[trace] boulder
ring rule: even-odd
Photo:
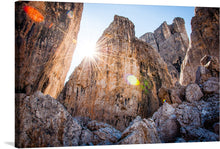
[[[212,56],[206,55],[201,59],[200,63],[206,68],[212,71],[220,72],[219,63],[219,61],[217,57],[216,56]]]
[[[16,139],[15,146],[18,147],[49,147],[70,146],[74,146],[79,145],[79,142],[82,128],[77,121],[75,121],[72,117],[66,110],[62,104],[61,104],[55,99],[48,95],[44,95],[39,91],[34,93],[34,94],[30,96],[26,96],[25,94],[16,94],[15,105],[16,110],[15,116],[16,114],[15,121],[16,127],[15,133]]]
[[[196,72],[196,78],[195,83],[199,85],[203,84],[203,83],[209,79],[209,78],[213,76],[212,75],[211,71],[203,66],[199,66]]]
[[[128,128],[126,128],[122,134],[122,136],[120,140],[117,144],[138,144],[155,143],[159,143],[161,142],[158,135],[155,124],[153,120],[149,118],[150,119],[143,119],[143,120],[138,116],[131,124]]]
[[[171,90],[171,96],[170,94],[172,103],[174,103],[181,104],[182,102],[181,97],[180,99],[180,94],[176,91],[178,90]]]
[[[171,104],[172,102],[170,95],[171,94],[170,91],[171,93],[170,89],[167,88],[162,86],[159,90],[158,92],[158,96],[160,100],[161,103],[167,102],[167,103]]]
[[[213,124],[219,122],[219,102],[220,104],[219,98],[219,94],[211,94],[213,95],[209,95],[202,100],[196,104],[197,107],[201,112],[200,111],[201,115],[201,125],[205,128],[209,130],[212,130],[213,132],[213,127],[212,129]]]
[[[199,127],[189,126],[185,126],[187,127],[182,127],[181,130],[182,135],[183,135],[185,140],[187,141],[194,142],[215,141],[219,141],[219,136],[213,132],[210,131],[206,129]]]
[[[184,102],[185,98],[185,88],[186,88],[185,86],[181,86],[178,82],[176,82],[174,87],[170,88],[167,88],[163,86],[159,89],[158,94],[159,100],[160,98],[160,103],[162,103],[166,102],[170,104],[181,104],[183,100]]]
[[[88,129],[82,130],[82,133],[81,133],[79,145],[83,146],[86,145],[93,145],[92,142],[94,140],[94,136],[92,132]]]
[[[78,116],[80,117],[74,117],[74,121],[75,119],[83,128],[87,128],[88,123],[92,120],[88,117],[82,117]]]
[[[108,145],[116,143],[121,137],[121,132],[118,130],[114,128],[110,125],[106,124],[107,123],[98,122],[94,120],[94,121],[89,122],[87,126],[87,128],[91,131],[93,135],[92,144],[97,145],[105,145],[109,144]]]
[[[175,114],[179,123],[181,126],[181,127],[193,125],[191,126],[201,126],[201,114],[200,110],[196,107],[197,106],[191,103],[183,102],[182,104],[178,105],[176,109],[175,110]]]
[[[212,77],[210,78],[205,82],[202,84],[202,88],[204,93],[207,94],[215,93],[219,93],[219,86],[220,86],[218,78]]]
[[[189,102],[192,102],[200,100],[203,95],[203,94],[200,88],[197,84],[190,84],[188,85],[187,85],[185,93],[186,100]]]
[[[174,108],[170,105],[168,103],[164,103],[158,110],[157,113],[156,111],[152,117],[152,118],[154,121],[159,135],[162,142],[174,142],[179,135],[180,133],[180,126],[177,120],[177,118],[175,114],[175,108]]]

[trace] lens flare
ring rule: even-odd
[[[72,10],[68,10],[67,13],[68,18],[73,18],[73,11]]]
[[[26,13],[32,20],[36,22],[40,22],[44,21],[44,17],[38,10],[33,7],[29,6],[24,6],[24,8],[23,8]]]
[[[128,84],[136,86],[140,85],[140,83],[138,79],[133,75],[129,74],[130,75],[126,75],[126,80],[128,83]]]
[[[163,103],[167,102],[165,101],[167,100],[163,99]]]

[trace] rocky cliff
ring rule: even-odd
[[[113,21],[100,38],[97,43],[97,51],[93,58],[85,58],[83,62],[75,69],[58,98],[58,99],[67,109],[73,116],[84,116],[110,124],[121,130],[125,129],[134,118],[138,115],[144,117],[148,117],[153,114],[153,112],[157,110],[162,102],[158,98],[157,93],[161,86],[168,87],[172,87],[172,81],[167,69],[167,65],[160,56],[158,52],[146,43],[139,40],[135,37],[134,26],[132,22],[126,18],[118,16],[115,16]]]
[[[37,90],[41,91],[45,94],[49,94],[54,97],[57,97],[64,85],[65,78],[70,66],[72,58],[73,53],[76,46],[77,37],[80,25],[81,17],[83,8],[83,4],[76,3],[42,2],[16,2],[15,5],[15,93],[25,93],[29,95]]]
[[[140,37],[141,40],[149,44],[160,53],[160,55],[167,64],[169,72],[172,76],[173,82],[179,81],[180,70],[182,62],[185,56],[185,54],[189,44],[189,41],[185,27],[185,22],[183,18],[178,17],[174,19],[172,24],[170,25],[169,25],[165,22],[162,23],[160,27],[157,28],[154,32],[155,33],[150,33],[150,32],[145,34]]]
[[[213,56],[217,56],[217,59],[219,59],[219,12],[219,8],[201,8],[197,7],[199,8],[195,8],[195,16],[192,18],[191,23],[192,28],[191,39],[191,43],[189,49],[188,49],[182,65],[181,68],[180,83],[184,85],[185,85],[191,82],[194,82],[196,78],[196,72],[197,68],[200,64],[200,60],[203,56],[208,55]]]

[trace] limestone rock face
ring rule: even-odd
[[[16,2],[15,5],[15,78],[15,87],[16,93],[24,93],[30,95],[34,92],[38,90],[46,94],[50,94],[51,96],[56,98],[62,89],[64,85],[65,78],[70,66],[72,58],[73,53],[76,46],[77,37],[79,29],[83,7],[83,4],[79,3],[71,3],[49,2]],[[29,12],[35,10],[35,14]],[[68,15],[68,11],[70,14]]]
[[[200,59],[206,55],[215,56],[216,56],[219,61],[220,56],[219,55],[219,8],[201,8],[197,7],[199,8],[195,8],[195,16],[192,18],[191,23],[192,30],[191,37],[191,43],[189,49],[188,49],[182,65],[181,68],[180,83],[184,85],[186,85],[190,83],[190,82],[194,82],[196,78],[196,73],[197,68],[200,64]]]
[[[97,54],[92,58],[85,58],[81,64],[75,69],[58,98],[59,101],[64,104],[68,111],[74,116],[84,116],[96,120],[110,124],[114,126],[121,131],[128,127],[130,122],[138,115],[145,117],[152,115],[159,107],[160,101],[158,100],[157,93],[159,89],[162,85],[168,88],[172,86],[172,81],[167,69],[167,65],[156,51],[146,43],[139,40],[135,37],[134,26],[132,22],[126,18],[118,16],[115,16],[113,21],[100,38],[97,43]]]
[[[158,46],[155,38],[154,33],[149,32],[145,34],[140,37],[140,41],[141,40],[149,44],[155,49],[156,49],[157,53],[158,51]]]
[[[169,25],[165,22],[161,24],[161,26],[157,28],[154,32],[155,33],[147,33],[140,37],[140,39],[148,43],[149,44],[159,52],[161,56],[167,64],[169,72],[171,75],[174,82],[178,81],[179,79],[181,65],[183,60],[185,56],[185,54],[189,44],[189,40],[186,32],[184,19],[178,17],[174,19],[172,24],[170,25]]]
[[[20,148],[20,147],[24,148],[31,147],[47,147],[70,146],[74,146],[79,145],[80,136],[82,128],[77,121],[73,119],[71,115],[67,112],[63,105],[53,98],[48,95],[44,96],[41,92],[35,92],[32,96],[27,96],[24,94],[16,94],[15,104],[16,110],[16,116],[15,121],[16,129],[15,134],[16,140],[15,145]]]

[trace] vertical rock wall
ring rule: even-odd
[[[183,18],[178,17],[174,19],[172,24],[170,25],[169,25],[165,22],[161,24],[161,26],[157,28],[154,32],[155,33],[147,33],[141,36],[140,39],[145,42],[149,44],[158,51],[163,59],[167,64],[169,72],[172,76],[173,82],[179,81],[179,79],[181,64],[185,56],[185,54],[189,44],[189,41],[185,27],[185,22]]]
[[[25,93],[28,95],[32,94],[34,91],[39,90],[45,94],[49,94],[54,97],[57,97],[64,85],[65,78],[70,66],[72,58],[73,53],[76,45],[77,37],[80,25],[81,17],[83,8],[83,4],[77,3],[44,2],[16,2],[15,5],[15,93]]]
[[[117,129],[122,130],[127,127],[132,120],[138,115],[144,117],[148,117],[159,108],[160,101],[158,100],[157,93],[158,90],[162,85],[168,87],[172,86],[171,79],[165,63],[157,52],[150,46],[146,43],[139,40],[135,37],[134,26],[132,22],[126,18],[118,16],[115,16],[113,21],[100,38],[97,43],[97,54],[92,58],[85,58],[83,62],[77,67],[66,84],[58,99],[67,109],[73,116],[85,116],[104,122],[108,123],[116,127]]]
[[[180,83],[184,85],[185,85],[191,82],[194,82],[196,78],[196,72],[197,68],[200,64],[200,59],[206,55],[215,56],[219,58],[219,8],[201,8],[197,7],[199,8],[195,8],[195,16],[192,18],[191,23],[192,28],[191,39],[191,43],[189,48],[187,51],[185,58],[181,67]]]

